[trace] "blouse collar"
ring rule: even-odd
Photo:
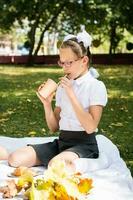
[[[78,85],[79,85],[83,82],[87,80],[89,80],[94,79],[94,78],[88,70],[87,73],[86,73],[82,76],[75,80],[73,81]]]

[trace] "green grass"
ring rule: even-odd
[[[44,68],[40,67],[32,68],[4,66],[0,66],[0,135],[15,137],[21,137],[28,136],[32,137],[37,136],[48,136],[52,134],[48,129],[45,121],[43,109],[42,105],[37,97],[35,92],[39,85],[49,77],[57,81],[59,77],[63,75],[63,73],[60,68],[57,68],[56,66]],[[100,132],[112,140],[116,144],[120,151],[122,157],[126,162],[133,175],[133,66],[103,66],[97,68],[100,74],[100,79],[103,80],[108,90],[109,101],[107,105],[104,110],[103,116],[99,128]],[[57,135],[58,133],[54,134]]]

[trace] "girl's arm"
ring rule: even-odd
[[[90,107],[88,112],[84,110],[82,105],[79,102],[74,94],[71,96],[69,96],[70,99],[74,110],[78,119],[82,126],[86,131],[89,135],[89,133],[93,133],[96,129],[97,128],[101,118],[103,107],[99,105],[94,106],[90,106]]]
[[[61,111],[60,107],[55,107],[54,112],[51,104],[54,94],[52,94],[47,98],[46,99],[39,95],[39,93],[37,93],[37,95],[43,104],[43,106],[44,108],[46,121],[49,129],[53,132],[57,131],[59,128],[60,110]]]
[[[57,132],[55,131],[59,130],[59,122],[60,116],[59,115],[61,110],[60,107],[56,107],[53,112],[52,106],[48,107],[50,108],[44,106],[45,114],[46,121],[49,128],[52,132]]]
[[[63,77],[61,80],[61,84],[64,88],[66,91],[70,100],[77,117],[82,126],[86,131],[89,134],[95,131],[98,125],[101,118],[103,107],[101,105],[91,106],[90,107],[88,111],[88,112],[84,110],[83,106],[81,105],[76,96],[73,90],[71,83],[69,79]]]

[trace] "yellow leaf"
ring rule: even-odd
[[[89,191],[92,187],[92,179],[90,179],[84,178],[86,179],[81,179],[78,185],[78,188],[80,192],[85,194],[89,192]]]

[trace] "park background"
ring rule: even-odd
[[[1,0],[0,3],[0,67],[0,135],[15,137],[23,137],[27,136],[31,137],[40,136],[54,136],[48,129],[45,120],[42,106],[36,95],[36,90],[40,84],[50,77],[57,81],[63,74],[62,69],[57,66],[56,62],[58,58],[58,47],[61,43],[63,38],[66,34],[75,34],[84,28],[92,35],[93,39],[91,50],[92,54],[92,65],[96,67],[100,74],[100,78],[105,84],[107,88],[109,100],[107,106],[105,107],[101,123],[99,127],[99,132],[111,139],[115,143],[119,149],[122,157],[125,160],[133,175],[133,88],[133,61],[132,57],[133,53],[133,1],[129,0],[125,1],[121,0],[72,0],[68,1],[64,0],[59,1],[55,0],[50,1],[40,0],[17,0],[11,1]],[[37,58],[41,58],[41,65],[36,62]],[[98,60],[98,56],[102,56],[102,60]],[[15,62],[16,58],[23,62]],[[114,62],[114,57],[119,57]],[[47,61],[46,56],[49,56]],[[53,134],[58,136],[58,133]],[[108,59],[104,59],[106,56]]]

